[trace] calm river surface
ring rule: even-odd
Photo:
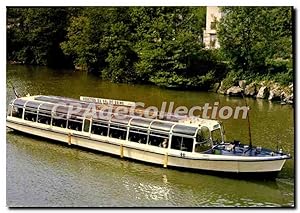
[[[51,141],[22,134],[7,130],[7,205],[12,207],[19,206],[55,206],[59,207],[68,206],[86,207],[133,206],[169,206],[200,207],[245,206],[261,207],[270,206],[294,206],[294,158],[286,163],[276,180],[241,180],[196,173],[173,170],[117,158],[102,154],[74,148]],[[162,101],[174,101],[176,106],[183,105],[189,107],[196,105],[202,106],[206,103],[220,102],[220,105],[243,106],[245,102],[239,98],[230,98],[213,93],[190,91],[178,91],[162,89],[154,86],[118,84],[103,81],[92,75],[68,70],[53,70],[43,67],[31,67],[15,65],[7,65],[7,105],[14,96],[9,82],[13,83],[21,95],[32,94],[58,95],[79,98],[80,95],[143,102],[147,105],[154,105],[160,108]],[[291,106],[260,100],[247,99],[251,109],[251,125],[253,144],[268,147],[275,149],[278,141],[280,146],[294,157],[294,110]],[[224,121],[227,139],[239,139],[244,143],[248,143],[248,133],[247,120],[241,120],[230,119]]]

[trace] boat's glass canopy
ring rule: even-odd
[[[84,118],[91,118],[95,121],[99,121],[107,123],[114,123],[124,125],[129,125],[130,127],[148,129],[151,131],[156,131],[183,135],[190,136],[190,137],[195,136],[199,127],[186,124],[169,121],[154,119],[145,118],[136,116],[124,115],[119,116],[118,114],[105,111],[97,110],[95,116],[92,112],[92,109],[88,109],[87,107],[89,103],[81,101],[75,99],[58,97],[54,96],[38,96],[33,99],[28,100],[20,98],[15,99],[13,103],[14,106],[32,110],[32,109],[36,109],[36,111],[45,112],[56,114],[63,114],[66,119],[67,114],[70,119],[75,117],[83,119]],[[82,107],[76,106],[74,107],[73,103],[80,103]]]
[[[33,109],[37,109],[40,104],[41,103],[33,101],[29,101],[26,103],[26,107],[33,108]]]
[[[189,126],[178,124],[174,126],[173,131],[175,133],[190,135],[194,135],[197,130],[197,127]]]
[[[53,105],[54,104],[42,103],[39,108],[39,110],[48,111],[52,111]]]
[[[23,107],[26,102],[26,100],[20,99],[19,98],[17,99],[13,102],[14,106]]]
[[[135,126],[139,127],[148,128],[150,125],[152,121],[151,119],[135,118],[133,118],[130,123],[131,126]]]
[[[169,132],[171,129],[173,125],[174,127],[174,123],[168,122],[154,121],[151,125],[151,129],[153,129],[165,131]]]
[[[115,123],[124,124],[128,124],[131,118],[130,116],[122,116],[121,118],[117,118],[113,116],[112,115],[111,122]]]

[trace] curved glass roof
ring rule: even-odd
[[[33,101],[29,101],[26,103],[26,107],[35,108],[36,110],[41,103]]]
[[[118,118],[113,116],[111,119],[111,122],[116,123],[124,124],[128,124],[128,123],[131,118],[132,117],[128,116],[124,117],[125,116]]]
[[[156,121],[152,122],[152,123],[150,127],[152,129],[165,131],[170,132],[171,129],[174,124],[175,123],[167,122]]]
[[[175,133],[181,134],[192,135],[190,136],[195,135],[196,132],[198,128],[197,127],[189,126],[178,124],[177,123],[174,127],[172,132]]]
[[[136,117],[138,118],[133,118],[131,121],[130,125],[133,126],[139,127],[148,128],[150,124],[152,121],[151,119],[146,119],[140,118]]]
[[[27,101],[20,98],[17,98],[16,100],[15,98],[14,105],[21,107],[23,107],[26,102]]]
[[[39,108],[39,110],[44,111],[52,111],[52,108],[55,106],[52,104],[44,103],[43,102]]]
[[[89,118],[92,116],[93,120],[105,121],[108,122],[109,120],[113,123],[120,124],[129,125],[136,128],[146,128],[150,130],[163,132],[170,133],[171,131],[175,134],[186,135],[191,137],[195,135],[199,127],[188,124],[156,119],[151,119],[135,116],[131,116],[122,114],[121,118],[118,114],[109,112],[102,110],[96,110],[96,114],[90,114],[93,112],[90,108],[84,107],[88,103],[81,104],[82,108],[78,106],[74,107],[73,103],[83,103],[75,99],[58,97],[54,96],[37,96],[34,100],[30,99],[30,100],[26,102],[26,99],[18,98],[14,100],[14,105],[22,107],[33,109],[35,108],[42,112],[51,112],[55,108],[56,115],[63,115],[65,118],[69,110],[69,117],[75,119],[73,118],[81,119],[85,116]],[[65,103],[63,105],[58,103]]]

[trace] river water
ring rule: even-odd
[[[268,207],[273,206],[294,206],[294,158],[286,162],[283,169],[275,180],[241,180],[187,171],[181,171],[125,160],[99,153],[72,147],[55,142],[18,133],[7,129],[7,205],[13,207],[21,206],[32,207],[38,206],[73,207],[112,207],[121,206],[128,207],[135,206],[167,207],[171,206],[190,207],[212,207],[235,206]],[[16,65],[7,65],[7,105],[14,95],[9,83],[13,83],[19,93],[35,95],[39,94],[64,96],[77,98],[81,95],[143,102],[147,105],[152,105],[160,107],[163,101],[169,102],[174,101],[176,106],[182,105],[190,108],[195,105],[201,106],[205,103],[213,104],[218,101],[221,106],[244,106],[245,102],[240,98],[231,98],[213,93],[194,91],[178,91],[159,88],[155,86],[143,85],[116,84],[101,80],[93,75],[67,70],[52,70],[48,68]],[[253,144],[276,149],[277,144],[294,157],[294,110],[292,106],[260,100],[246,99],[251,109],[250,117],[252,138]],[[241,119],[229,119],[224,121],[227,139],[239,139],[244,143],[248,143],[248,129],[247,120]]]

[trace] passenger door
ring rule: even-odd
[[[91,119],[86,119],[88,118],[84,119],[82,131],[83,134],[87,136],[90,136],[91,130],[91,126],[92,122]]]

